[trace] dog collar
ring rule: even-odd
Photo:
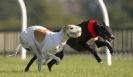
[[[88,23],[88,27],[87,27],[89,32],[93,38],[97,37],[97,35],[95,31],[94,32],[94,27],[93,27],[95,22],[97,21],[93,19],[92,19],[91,20],[90,19]]]

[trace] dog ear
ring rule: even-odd
[[[67,28],[68,30],[68,25],[66,25],[62,27],[64,33],[66,33]]]
[[[102,22],[103,26],[106,26],[105,22],[103,20]]]
[[[102,22],[103,26],[107,26],[104,21]]]
[[[106,26],[105,22],[101,21],[103,22],[98,22],[97,20],[96,24],[100,27],[105,27]]]
[[[97,21],[93,24],[95,25],[94,28],[98,28],[98,30],[101,26],[101,23]]]

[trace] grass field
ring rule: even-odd
[[[98,64],[93,57],[89,57],[88,55],[80,55],[72,56],[69,55],[65,56],[63,60],[59,65],[55,65],[52,72],[49,72],[45,64],[43,67],[43,68],[42,72],[38,72],[36,63],[34,63],[29,72],[25,72],[23,71],[30,58],[28,58],[25,60],[24,61],[22,60],[18,57],[0,57],[0,77],[133,77],[133,59],[126,59],[122,60],[118,59],[113,59],[113,65],[109,67],[110,66],[107,66],[105,61],[105,59],[103,64]]]

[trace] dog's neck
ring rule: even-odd
[[[67,41],[69,38],[69,36],[65,33],[63,29],[61,29],[58,33],[62,36],[60,38],[62,43]]]

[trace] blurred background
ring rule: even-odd
[[[103,21],[103,17],[98,3],[97,0],[24,0],[27,8],[28,18],[28,26],[37,25],[41,25],[48,28],[53,29],[57,29],[64,25],[69,24],[78,24],[91,18],[94,18],[100,21]],[[121,54],[133,53],[133,40],[132,42],[133,36],[133,25],[132,27],[133,21],[133,0],[104,0],[108,10],[110,21],[110,25],[113,30],[114,34],[116,38],[113,43],[113,47],[116,54]],[[18,37],[21,30],[21,12],[20,7],[17,0],[0,0],[0,53],[6,55],[9,53],[14,52],[15,49],[19,41],[19,37]]]

